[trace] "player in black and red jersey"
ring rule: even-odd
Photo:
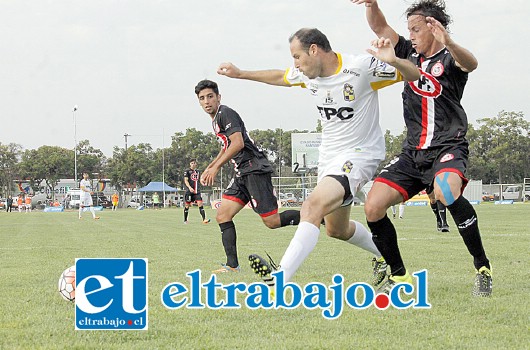
[[[203,172],[200,178],[201,185],[212,186],[216,176],[223,165],[230,161],[234,165],[235,175],[223,194],[221,204],[217,211],[216,219],[222,232],[222,240],[227,258],[226,264],[222,264],[220,269],[213,271],[215,273],[236,272],[240,271],[237,253],[236,240],[236,231],[233,218],[249,202],[255,212],[260,215],[265,225],[270,228],[277,228],[289,225],[297,225],[300,220],[300,213],[296,210],[287,210],[279,214],[277,201],[271,179],[273,169],[265,155],[254,143],[248,135],[243,121],[237,112],[222,104],[217,83],[209,80],[204,80],[199,82],[195,88],[195,92],[202,108],[212,118],[212,127],[222,147],[218,155]]]
[[[406,10],[410,40],[398,35],[388,24],[376,0],[350,0],[355,4],[365,3],[368,22],[372,30],[380,37],[389,38],[395,45],[396,57],[409,59],[419,67],[421,75],[419,80],[405,84],[403,93],[404,117],[407,128],[407,138],[401,154],[387,165],[376,179],[365,204],[365,211],[374,242],[391,268],[391,275],[381,290],[388,291],[395,283],[412,281],[411,277],[406,270],[398,247],[396,229],[385,213],[389,206],[408,199],[425,188],[428,193],[434,191],[435,198],[448,207],[468,250],[473,257],[476,273],[473,296],[491,296],[492,290],[491,267],[482,244],[476,212],[468,200],[461,195],[468,181],[465,177],[468,158],[468,143],[465,137],[468,127],[467,116],[460,102],[470,72],[476,69],[478,62],[471,52],[456,43],[446,31],[451,18],[446,12],[443,0],[419,0]]]
[[[184,214],[184,223],[187,224],[188,220],[189,209],[191,205],[195,202],[199,209],[204,224],[210,223],[210,219],[207,219],[205,213],[203,206],[203,201],[200,190],[200,173],[197,169],[197,159],[190,159],[190,169],[186,170],[184,174],[184,181],[186,188],[184,199],[185,203]]]

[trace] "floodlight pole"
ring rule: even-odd
[[[76,112],[78,108],[77,104],[73,108],[72,112],[74,125],[74,169],[75,187],[79,186],[78,185],[77,170],[77,147],[76,128]]]

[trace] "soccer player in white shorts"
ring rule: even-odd
[[[93,206],[93,201],[91,196],[92,192],[92,186],[91,181],[87,178],[89,177],[88,173],[83,173],[83,180],[81,180],[80,185],[81,193],[80,198],[79,215],[79,219],[82,219],[82,214],[84,207],[89,207],[90,212],[92,213],[93,219],[99,219],[99,216],[96,216]]]
[[[324,217],[327,235],[347,242],[375,254],[374,275],[374,284],[380,283],[386,275],[386,265],[372,239],[371,233],[359,222],[350,220],[350,212],[353,195],[366,182],[372,179],[378,165],[385,157],[384,138],[379,125],[378,89],[403,80],[415,80],[419,78],[418,68],[406,60],[396,58],[392,43],[384,37],[371,42],[378,51],[369,50],[370,55],[342,55],[333,51],[326,36],[317,29],[302,28],[289,38],[291,54],[294,60],[294,67],[284,70],[243,71],[230,63],[221,64],[217,73],[233,78],[252,80],[278,86],[300,86],[307,89],[316,100],[323,128],[319,157],[319,182],[302,206],[300,224],[280,263],[280,270],[284,272],[285,280],[290,280],[305,259],[317,244],[321,222]],[[254,270],[270,285],[274,285],[274,280],[267,280],[269,271],[261,269],[266,264],[256,255],[251,255],[249,259]]]

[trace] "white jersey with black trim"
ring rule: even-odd
[[[401,74],[392,66],[378,60],[370,55],[345,55],[337,54],[339,65],[335,74],[329,77],[310,79],[296,68],[292,67],[286,70],[283,80],[290,85],[296,85],[307,88],[316,101],[322,123],[322,143],[320,147],[320,157],[346,151],[365,152],[381,160],[385,158],[385,142],[379,123],[378,90],[403,80]]]

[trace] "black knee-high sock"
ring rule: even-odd
[[[448,226],[447,222],[446,213],[446,208],[444,204],[439,201],[436,202],[438,213],[440,220],[442,226]]]
[[[279,214],[280,216],[280,220],[281,224],[280,227],[283,227],[289,225],[298,225],[300,221],[300,211],[296,210],[287,210]]]
[[[234,268],[239,266],[237,253],[236,240],[237,242],[236,234],[236,230],[233,221],[223,223],[219,224],[222,234],[222,241],[225,251],[227,258],[227,265]]]
[[[384,258],[387,263],[391,268],[391,275],[403,276],[406,272],[403,261],[400,254],[397,241],[397,234],[395,228],[386,214],[385,217],[377,222],[367,222],[368,225],[372,233],[372,240]]]
[[[205,220],[205,212],[203,206],[200,206],[199,209],[201,215],[203,220]]]
[[[473,256],[475,268],[478,270],[483,266],[490,268],[489,260],[487,258],[482,243],[478,225],[478,219],[475,211],[470,202],[461,195],[455,202],[447,207],[451,214],[469,252]]]
[[[185,207],[184,210],[184,221],[187,221],[189,212],[189,207]]]
[[[438,210],[438,205],[439,201],[434,202],[436,203],[431,203],[430,205],[433,212],[436,218],[437,222],[437,228],[440,228],[442,225],[440,216]]]

